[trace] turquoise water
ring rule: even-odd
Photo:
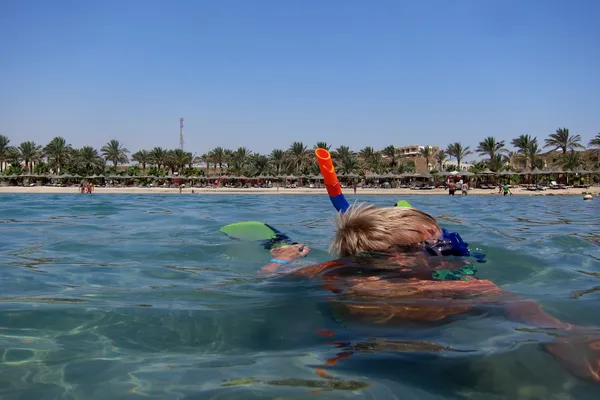
[[[0,272],[3,286],[0,298],[0,399],[12,399],[395,399],[598,399],[600,387],[571,377],[554,359],[539,349],[539,343],[551,340],[549,334],[494,316],[466,317],[440,327],[391,328],[347,325],[331,317],[324,305],[331,295],[316,285],[256,276],[256,272],[269,257],[265,250],[253,244],[233,241],[218,232],[221,225],[242,220],[260,220],[271,224],[314,249],[302,263],[306,265],[330,259],[326,252],[332,229],[329,219],[333,210],[326,196],[218,195],[27,195],[0,195]],[[406,199],[439,219],[441,225],[460,232],[464,240],[487,254],[488,263],[478,264],[480,277],[490,279],[506,289],[540,301],[550,314],[574,324],[600,326],[600,245],[600,201],[584,202],[579,197],[415,196]],[[447,346],[463,351],[409,351],[412,345],[371,347],[367,344],[386,339]],[[321,365],[341,351],[332,341],[348,342],[362,350],[328,368]],[[351,198],[386,205],[396,203],[397,197],[361,196]],[[316,368],[324,368],[333,380],[317,375]]]

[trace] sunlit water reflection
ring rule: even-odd
[[[328,260],[327,247],[332,234],[332,209],[326,196],[218,195],[0,195],[0,276],[3,284],[0,299],[0,395],[1,399],[299,399],[314,396],[323,399],[357,398],[362,399],[598,399],[600,388],[572,377],[554,359],[539,349],[538,343],[550,340],[546,333],[493,316],[468,317],[440,327],[397,329],[346,324],[331,317],[324,305],[329,294],[315,285],[260,277],[255,274],[268,258],[266,251],[255,244],[232,241],[219,232],[221,225],[246,219],[267,222],[314,249],[304,264]],[[553,315],[574,324],[600,326],[600,246],[600,201],[584,202],[578,197],[477,197],[418,196],[407,200],[436,217],[444,227],[457,231],[474,248],[486,253],[488,262],[479,266],[479,277],[492,280],[503,288],[537,300]],[[332,380],[315,373],[330,358],[344,351],[331,342],[350,342],[355,354],[326,369]],[[385,196],[355,197],[361,200],[389,206],[399,199]],[[372,345],[386,338],[386,346]]]

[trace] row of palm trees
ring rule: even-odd
[[[219,175],[227,172],[238,176],[279,175],[291,174],[298,175],[318,175],[319,170],[311,150],[303,142],[293,142],[287,150],[275,149],[268,155],[254,153],[244,146],[234,150],[218,147],[205,154],[198,156],[180,149],[169,150],[158,147],[148,150],[140,150],[132,154],[117,140],[111,140],[99,150],[89,146],[75,149],[62,137],[56,137],[43,147],[30,140],[11,147],[9,137],[0,135],[0,171],[6,175],[19,174],[26,172],[41,174],[52,172],[56,174],[65,173],[85,176],[95,174],[117,174],[121,172],[119,166],[127,165],[132,161],[138,164],[127,168],[127,175],[147,175],[158,176],[177,173],[188,176],[199,175]],[[499,141],[492,137],[487,137],[473,150],[459,142],[452,143],[442,150],[426,145],[420,152],[427,165],[439,171],[459,170],[466,157],[476,154],[485,158],[473,164],[474,173],[487,167],[494,172],[509,168],[516,159],[524,160],[526,168],[544,168],[544,160],[538,139],[529,135],[522,135],[510,141],[515,151],[509,151],[504,141]],[[379,151],[369,145],[356,153],[343,144],[332,151],[337,171],[345,174],[370,172],[377,173],[391,172],[400,173],[415,171],[415,159],[400,155],[396,147],[391,145]],[[596,154],[595,165],[590,165],[591,159],[585,159],[577,150],[584,149],[580,135],[571,135],[568,129],[562,127],[545,139],[544,148],[552,150],[560,150],[557,162],[562,168],[574,170],[586,166],[592,168],[598,166],[598,150]],[[600,148],[600,133],[587,144],[591,147]],[[331,146],[324,142],[319,142],[312,146],[331,150]],[[446,166],[446,160],[456,159],[456,166]],[[194,168],[200,164],[206,165],[203,169]],[[9,164],[6,169],[1,168],[4,163]]]

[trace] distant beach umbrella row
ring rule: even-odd
[[[19,175],[0,175],[0,179],[32,178],[59,179],[109,179],[113,180],[126,179],[141,179],[164,180],[170,179],[193,180],[254,180],[258,179],[267,180],[295,180],[299,179],[318,180],[323,180],[323,175],[306,175],[302,176],[286,175],[262,175],[251,177],[230,175],[214,176],[180,176],[176,175],[164,176],[97,175],[96,174],[87,176],[66,174],[57,175],[49,174],[36,174],[26,173]],[[600,170],[593,171],[589,170],[556,170],[548,169],[540,170],[537,167],[530,171],[508,171],[494,172],[487,168],[482,171],[475,173],[468,171],[409,173],[395,174],[390,172],[383,174],[366,174],[363,178],[370,179],[390,179],[419,178],[430,179],[436,176],[445,176],[450,175],[467,177],[476,176],[497,176],[530,175],[571,174],[589,175],[590,174],[600,174]],[[351,174],[338,174],[339,180],[344,180],[361,178],[364,176],[350,173]]]

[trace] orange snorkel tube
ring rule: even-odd
[[[334,168],[330,153],[326,149],[320,148],[316,148],[315,153],[320,170],[324,178],[324,182],[326,186],[328,194],[333,205],[338,212],[344,213],[349,207],[349,205],[344,196]]]

